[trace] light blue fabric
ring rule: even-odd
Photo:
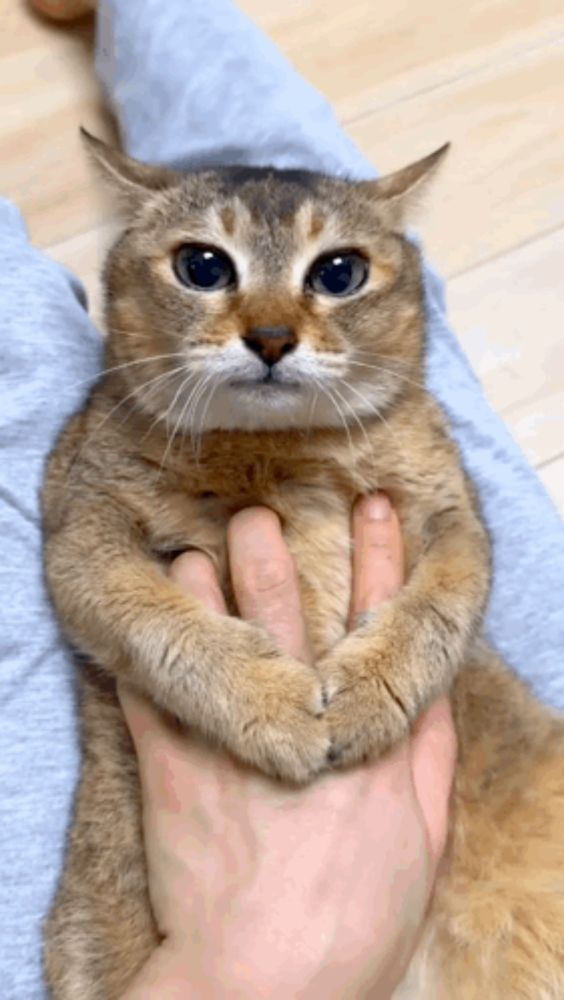
[[[101,343],[83,308],[83,293],[75,279],[30,246],[16,208],[0,200],[0,502],[2,610],[0,693],[0,997],[4,1000],[35,1000],[45,995],[40,968],[40,924],[52,898],[60,866],[78,764],[72,664],[48,607],[41,577],[38,493],[46,454],[63,422],[80,404],[100,365]],[[141,159],[191,165],[232,162],[304,167],[357,178],[372,176],[373,170],[339,129],[328,104],[292,70],[270,42],[228,0],[103,0],[100,11],[97,69],[118,116],[126,148]],[[487,624],[499,648],[545,699],[564,709],[564,682],[560,676],[564,634],[564,525],[497,417],[489,409],[447,323],[441,281],[427,269],[429,384],[448,412],[467,467],[479,487],[486,518],[494,537],[495,583]]]
[[[0,199],[0,533],[2,548],[0,567],[1,614],[0,653],[0,996],[4,1000],[34,1000],[42,995],[40,963],[40,923],[48,908],[62,860],[63,842],[78,770],[78,749],[75,724],[73,666],[60,636],[45,594],[42,577],[39,495],[45,458],[67,415],[80,406],[86,387],[101,362],[101,342],[84,309],[84,294],[78,281],[30,245],[19,212],[7,202]]]

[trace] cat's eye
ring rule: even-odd
[[[330,296],[342,297],[353,294],[363,286],[369,274],[369,265],[365,258],[359,253],[352,251],[327,253],[316,260],[308,272],[306,279],[306,286],[317,293]]]
[[[176,275],[181,282],[188,287],[199,291],[212,292],[227,288],[236,284],[236,274],[234,265],[228,255],[214,247],[204,246],[196,244],[185,244],[178,249],[174,257],[174,268]]]

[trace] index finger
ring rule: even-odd
[[[386,495],[381,492],[361,499],[355,506],[353,513],[353,565],[351,595],[350,626],[353,626],[358,616],[375,609],[380,604],[396,595],[404,581],[404,570],[403,547],[399,520]]]

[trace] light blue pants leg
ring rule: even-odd
[[[41,571],[38,495],[45,458],[62,423],[79,406],[100,365],[101,343],[83,308],[80,286],[72,277],[29,245],[18,212],[6,202],[0,202],[0,520],[4,555],[1,566],[3,625],[0,636],[0,911],[0,995],[3,1000],[34,1000],[44,996],[40,964],[40,924],[49,906],[59,872],[78,760],[74,715],[73,667],[46,600]],[[101,0],[97,69],[119,118],[126,148],[141,159],[190,165],[227,161],[304,167],[357,178],[374,172],[341,132],[327,103],[292,70],[275,48],[228,0]],[[560,661],[564,644],[564,528],[533,473],[487,404],[447,324],[440,280],[427,270],[429,384],[449,414],[467,466],[478,485],[495,546],[495,583],[488,622],[497,645],[546,700],[564,708],[564,683],[560,678]]]
[[[74,705],[74,669],[49,607],[42,578],[39,496],[45,458],[66,417],[81,404],[86,388],[100,366],[101,340],[84,309],[84,294],[77,280],[30,245],[18,209],[0,198],[0,534],[2,541],[0,659],[0,993],[1,1000],[30,1000],[42,996],[39,939],[40,922],[46,912],[60,871],[72,792],[77,777],[78,757]]]

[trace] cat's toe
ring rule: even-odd
[[[340,691],[333,698],[325,717],[327,721],[331,742],[329,753],[330,763],[332,767],[352,765],[367,759],[376,759],[384,754],[404,738],[408,732],[408,720],[398,705],[380,685],[363,683]]]
[[[282,731],[277,727],[266,727],[263,733],[265,762],[263,768],[276,777],[294,784],[304,784],[312,780],[327,767],[327,760],[331,745],[327,728],[322,720],[313,720],[306,730],[289,726]]]
[[[278,670],[262,676],[263,682],[249,705],[254,709],[240,727],[237,751],[242,758],[269,774],[287,781],[300,784],[307,783],[327,767],[327,756],[330,746],[329,732],[325,718],[325,705],[322,687],[314,671],[301,665],[280,663]]]

